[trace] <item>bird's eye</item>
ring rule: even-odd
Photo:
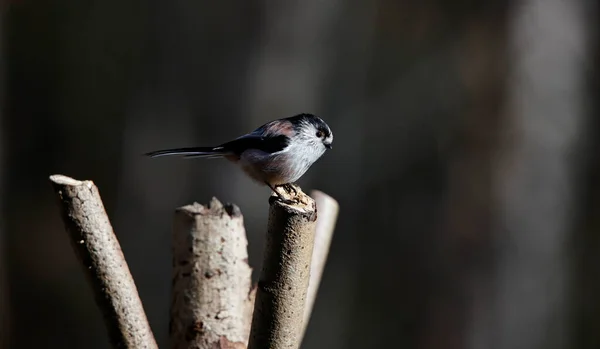
[[[316,132],[316,137],[321,138],[323,137],[323,132],[319,130],[319,131]]]

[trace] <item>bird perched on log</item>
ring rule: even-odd
[[[291,204],[291,200],[285,198],[278,190],[282,186],[288,193],[295,192],[294,184],[327,150],[332,148],[333,135],[329,126],[320,118],[314,115],[304,113],[295,116],[271,121],[259,127],[252,132],[220,145],[213,147],[201,147],[179,148],[155,151],[145,154],[152,157],[177,155],[189,158],[217,158],[222,157],[240,166],[243,171],[251,178],[259,183],[267,185],[284,202]]]

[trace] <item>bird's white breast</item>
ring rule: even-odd
[[[256,149],[249,149],[241,154],[239,163],[243,170],[251,177],[259,182],[266,182],[275,186],[295,182],[309,169],[311,165],[323,155],[325,148],[320,144],[296,144],[292,143],[282,151],[270,154]]]

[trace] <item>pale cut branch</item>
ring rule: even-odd
[[[299,347],[302,334],[306,296],[308,286],[317,215],[315,202],[298,188],[296,198],[300,199],[300,203],[294,204],[285,204],[274,196],[269,199],[270,207],[265,249],[261,274],[259,279],[248,349],[294,349]]]
[[[315,200],[317,209],[317,217],[314,246],[310,271],[310,280],[307,293],[304,313],[303,332],[306,330],[314,305],[328,256],[331,243],[337,220],[339,209],[339,204],[334,198],[318,190],[311,190],[311,197]]]
[[[245,349],[250,330],[255,291],[251,287],[251,269],[247,262],[247,241],[241,212],[237,206],[228,204],[224,206],[214,197],[207,207],[196,203],[177,209],[174,217],[173,240],[173,281],[170,332],[172,349],[189,349],[193,348],[206,349]]]
[[[54,175],[49,178],[59,199],[59,204],[63,220],[74,250],[83,267],[92,287],[96,301],[103,314],[110,341],[115,348],[158,348],[147,319],[134,282],[117,239],[114,233],[106,213],[97,188],[92,181],[80,181],[61,175]]]

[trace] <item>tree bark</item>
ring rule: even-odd
[[[301,201],[296,204],[286,204],[279,200],[275,196],[271,196],[268,226],[262,271],[259,279],[249,344],[249,349],[262,349],[299,348],[303,328],[304,310],[309,279],[317,216],[316,205],[313,199],[309,197],[298,188],[297,197]]]
[[[80,181],[61,175],[52,175],[50,180],[58,197],[60,209],[67,232],[77,256],[83,266],[89,281],[95,294],[96,301],[103,314],[111,343],[116,348],[158,348],[145,314],[134,282],[117,239],[107,216],[97,188],[92,181]]]
[[[337,220],[339,209],[339,205],[337,201],[328,195],[318,190],[312,190],[311,197],[315,200],[318,218],[317,217],[312,260],[310,270],[310,278],[307,293],[303,324],[303,334],[308,324],[314,305],[328,256],[331,243]]]
[[[171,345],[173,349],[185,349],[246,348],[247,339],[249,335],[255,291],[251,286],[251,275],[252,271],[247,262],[247,241],[242,215],[238,207],[230,204],[223,205],[214,197],[208,206],[196,204],[182,207],[176,210],[174,219],[173,240],[173,284],[170,327]]]

